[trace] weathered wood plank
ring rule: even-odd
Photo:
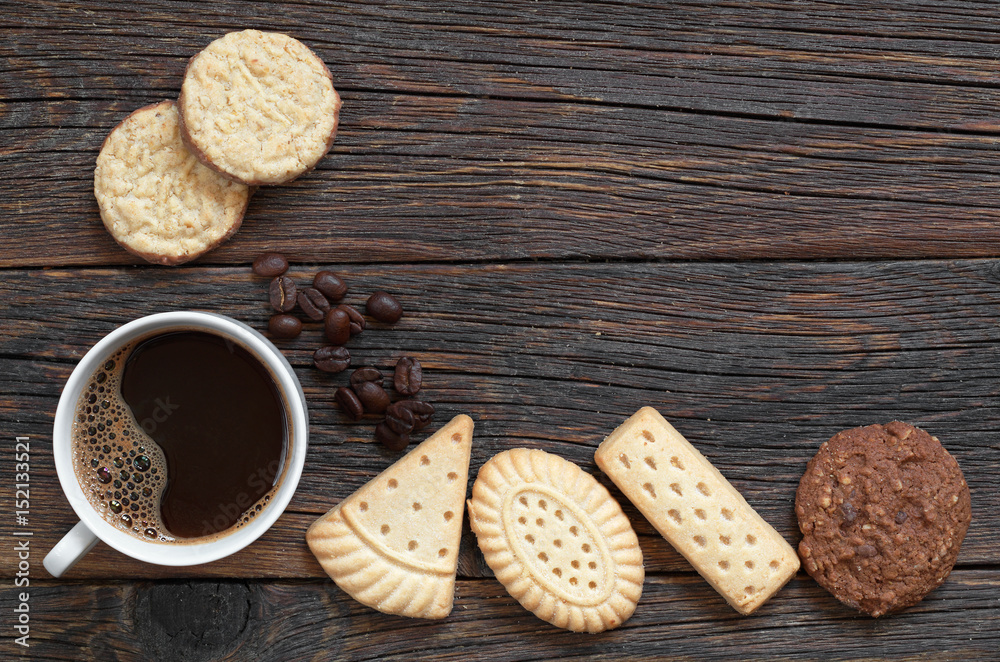
[[[312,583],[206,582],[170,583],[80,583],[32,582],[30,659],[75,660],[182,659],[188,660],[315,659],[347,660],[478,659],[495,660],[696,658],[702,660],[759,659],[911,659],[961,660],[990,658],[1000,643],[1000,609],[995,598],[1000,586],[1000,574],[995,570],[959,570],[919,605],[898,615],[876,620],[858,617],[805,577],[796,578],[753,617],[739,617],[698,576],[648,577],[637,611],[623,627],[598,635],[575,634],[553,628],[522,609],[493,579],[458,581],[454,612],[443,621],[421,621],[384,615],[355,603],[330,582]],[[16,605],[10,591],[0,595],[0,609],[9,614]],[[13,645],[6,632],[3,643]]]
[[[505,3],[486,10],[448,2],[394,3],[297,1],[284,4],[181,2],[155,6],[104,0],[93,4],[25,1],[0,8],[0,268],[0,427],[7,441],[24,434],[32,439],[32,659],[626,659],[991,658],[1000,643],[998,528],[1000,524],[1000,389],[996,386],[998,269],[991,260],[802,264],[798,260],[992,257],[1000,254],[995,198],[1000,19],[989,2],[849,2]],[[290,509],[261,540],[232,558],[202,567],[173,569],[140,564],[100,545],[61,582],[43,579],[41,556],[76,519],[59,491],[48,441],[58,392],[82,352],[110,329],[143,313],[185,308],[214,309],[264,328],[263,284],[242,267],[38,269],[47,266],[133,264],[100,227],[90,181],[96,150],[109,128],[137,106],[176,94],[185,61],[213,37],[245,26],[286,31],[307,41],[330,64],[346,102],[341,137],[319,169],[289,187],[258,191],[242,233],[201,264],[243,266],[268,246],[289,253],[297,279],[331,264],[350,281],[354,303],[379,286],[399,294],[410,313],[395,329],[371,328],[350,344],[357,361],[387,367],[402,353],[420,357],[439,424],[460,412],[477,419],[472,475],[495,452],[518,445],[546,448],[598,474],[591,453],[604,434],[643,403],[659,407],[792,543],[799,539],[791,506],[800,471],[820,443],[841,428],[900,417],[932,430],[958,458],[972,487],[974,520],[953,576],[914,610],[878,622],[856,617],[802,573],[754,618],[738,618],[624,499],[643,548],[648,576],[639,610],[623,629],[591,638],[554,630],[520,608],[491,577],[465,525],[455,612],[444,622],[416,622],[381,615],[353,602],[324,577],[301,539],[310,521],[393,461],[371,441],[373,421],[346,423],[331,403],[332,389],[347,379],[319,374],[308,365],[319,331],[282,346],[305,384],[313,433],[306,472]],[[0,452],[0,482],[13,484],[13,461]],[[661,260],[787,260],[745,264],[657,262]],[[0,612],[14,614],[16,591],[0,591]],[[19,653],[6,627],[0,657]],[[12,554],[0,554],[0,574],[13,575]],[[613,259],[611,264],[528,262]]]
[[[996,140],[989,136],[852,128],[694,115],[656,110],[484,99],[449,99],[346,92],[343,125],[334,149],[317,170],[289,186],[257,191],[239,235],[201,262],[238,263],[250,261],[262,245],[284,250],[300,261],[435,261],[541,258],[786,258],[988,256],[1000,253],[1000,212],[991,202],[1000,182],[993,166]],[[6,136],[9,166],[0,171],[0,185],[9,192],[0,201],[0,226],[12,247],[0,256],[0,265],[118,264],[140,262],[115,244],[101,224],[92,190],[93,163],[104,136],[131,109],[161,96],[157,93],[136,102],[66,101],[9,104],[10,114],[0,118],[0,136]]]
[[[487,11],[457,7],[447,2],[403,6],[365,3],[284,3],[280,13],[269,7],[216,3],[209,14],[199,2],[177,3],[160,10],[117,2],[104,3],[110,11],[90,12],[77,7],[45,2],[27,5],[4,20],[12,36],[32,34],[13,51],[34,71],[47,70],[46,53],[80,51],[85,61],[103,62],[105,76],[94,85],[64,62],[75,96],[105,95],[121,87],[136,89],[136,77],[146,77],[146,61],[170,57],[182,62],[220,32],[248,27],[288,30],[313,43],[346,88],[588,101],[826,121],[996,131],[993,64],[1000,30],[997,18],[975,3],[908,5],[904,11],[893,3],[854,3],[848,12],[821,2],[789,7],[773,3],[674,3],[649,5],[630,12],[615,4],[511,2]],[[125,64],[126,85],[115,84],[117,59],[143,60],[143,65]],[[153,89],[170,89],[174,84],[152,80]],[[158,74],[161,61],[148,66]]]
[[[991,208],[984,196],[997,188],[997,176],[990,167],[997,148],[991,136],[778,122],[752,118],[722,118],[652,109],[560,103],[542,104],[515,100],[405,96],[371,92],[347,92],[343,120],[333,152],[321,164],[320,186],[359,186],[369,177],[377,194],[381,182],[392,177],[402,186],[422,180],[455,176],[470,176],[496,170],[495,177],[514,177],[518,168],[537,171],[536,177],[580,176],[582,185],[586,178],[627,176],[642,180],[797,195],[859,198]],[[47,100],[43,103],[10,103],[0,122],[6,152],[21,157],[14,170],[3,173],[3,180],[40,198],[46,183],[55,178],[92,184],[92,162],[107,132],[138,105],[124,101]],[[387,167],[404,160],[413,164],[412,173],[391,173]],[[53,170],[39,181],[36,169],[49,161]],[[140,104],[163,98],[151,93]]]
[[[401,354],[417,356],[426,370],[424,398],[438,406],[437,424],[459,413],[469,413],[478,422],[471,474],[494,453],[519,444],[549,449],[598,474],[591,455],[602,437],[641,405],[657,405],[746,495],[749,501],[791,542],[799,538],[791,506],[800,473],[820,443],[842,428],[900,418],[925,427],[941,437],[961,463],[973,492],[974,521],[958,562],[963,565],[1000,563],[994,533],[1000,525],[1000,451],[994,431],[1000,426],[1000,397],[993,368],[1000,350],[1000,330],[995,324],[998,270],[992,260],[874,263],[721,263],[347,266],[339,269],[351,288],[347,300],[358,304],[378,286],[397,294],[409,312],[395,328],[372,327],[349,343],[357,365],[372,364],[388,369]],[[48,444],[57,396],[73,365],[92,343],[116,326],[145,313],[194,307],[225,313],[264,329],[266,320],[265,283],[243,268],[192,268],[170,271],[149,269],[7,270],[0,291],[0,416],[6,435],[28,435],[35,439],[33,471],[38,497],[31,519],[41,543],[50,546],[75,520],[57,487]],[[121,567],[126,576],[318,576],[318,569],[305,550],[301,535],[308,523],[388,465],[393,459],[371,442],[373,421],[347,423],[332,403],[332,392],[347,376],[329,376],[310,368],[311,351],[321,343],[317,327],[309,327],[299,339],[281,344],[304,384],[311,411],[312,440],[307,469],[287,519],[243,555],[207,568],[156,570],[123,561],[112,551],[97,552],[70,575],[107,577],[110,568]],[[655,573],[685,567],[629,505]],[[475,548],[468,539],[463,549],[463,574],[483,574]],[[304,283],[321,265],[296,266],[291,275]],[[13,460],[0,456],[0,480],[10,480]]]
[[[826,3],[806,11],[761,3],[750,6],[672,4],[633,13],[615,6],[511,4],[490,13],[438,8],[288,3],[278,17],[270,7],[176,3],[166,11],[108,2],[108,11],[88,12],[66,3],[27,3],[0,17],[5,33],[0,138],[1,185],[9,192],[0,202],[0,227],[12,248],[0,254],[0,266],[134,263],[102,230],[91,191],[94,155],[107,131],[134,107],[176,94],[186,60],[212,36],[267,19],[267,27],[289,30],[312,44],[333,67],[346,98],[341,137],[320,169],[292,186],[258,192],[240,236],[202,261],[237,264],[265,244],[286,250],[302,260],[394,261],[616,258],[775,259],[992,256],[998,253],[994,168],[997,96],[993,63],[1000,26],[972,3],[905,11],[865,4],[852,9],[847,23]]]

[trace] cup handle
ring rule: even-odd
[[[95,546],[99,538],[81,521],[76,524],[51,550],[43,559],[43,566],[53,577],[58,578],[75,564]]]

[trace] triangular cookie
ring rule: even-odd
[[[306,541],[322,567],[341,588],[358,601],[385,613],[424,618],[445,618],[452,608],[474,424],[470,417],[461,414],[318,520],[307,530]]]

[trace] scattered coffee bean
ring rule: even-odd
[[[335,399],[344,413],[351,419],[356,421],[362,419],[364,412],[364,408],[361,402],[353,391],[346,387],[339,387],[335,393]]]
[[[347,313],[339,308],[333,308],[326,314],[325,321],[325,335],[330,342],[336,345],[344,345],[350,338],[350,319]]]
[[[322,321],[325,317],[325,313],[314,305],[308,298],[305,293],[300,291],[297,295],[296,299],[299,309],[309,318],[314,321]]]
[[[381,443],[388,449],[394,451],[401,451],[407,447],[410,440],[408,435],[400,435],[395,433],[384,421],[376,425],[375,432],[375,439]]]
[[[345,283],[335,274],[329,271],[321,271],[314,276],[313,287],[320,291],[331,301],[338,301],[343,298],[348,289]]]
[[[862,545],[856,548],[856,553],[862,557],[869,558],[877,555],[878,553],[877,549],[874,546],[865,544],[867,545]]]
[[[421,401],[408,399],[395,403],[410,410],[414,416],[414,431],[419,431],[428,425],[431,421],[435,411],[433,406],[428,403]]]
[[[350,322],[350,335],[353,336],[362,332],[366,326],[366,322],[364,316],[353,307],[346,304],[342,304],[337,307],[341,309],[348,315]]]
[[[373,293],[366,302],[366,311],[375,319],[381,322],[392,324],[398,321],[401,317],[403,313],[402,307],[396,298],[384,291],[379,290]]]
[[[388,393],[380,386],[374,382],[361,382],[352,387],[361,401],[367,413],[383,413],[388,407],[390,403],[390,399]]]
[[[369,366],[357,369],[353,372],[350,378],[350,383],[352,388],[362,382],[373,382],[380,386],[384,386],[384,378],[381,372],[376,368]]]
[[[392,431],[399,435],[408,435],[414,430],[415,422],[415,418],[411,410],[398,402],[389,406],[385,413],[385,423]]]
[[[272,307],[279,312],[289,312],[296,306],[296,286],[293,280],[285,276],[279,276],[272,279],[269,289],[269,297]]]
[[[342,347],[325,346],[320,348],[314,353],[313,360],[315,367],[323,371],[331,373],[338,373],[347,369],[350,365],[350,353],[346,348]]]
[[[297,305],[305,316],[314,321],[324,321],[324,334],[334,346],[324,346],[314,352],[313,363],[319,369],[329,373],[339,373],[349,368],[351,360],[349,351],[343,345],[353,336],[365,331],[366,319],[355,307],[343,303],[334,309],[331,304],[341,300],[348,291],[346,284],[333,272],[321,271],[315,275],[312,286],[299,290],[292,279],[284,275],[288,268],[288,261],[279,253],[264,253],[254,260],[253,271],[259,276],[272,277],[268,294],[271,305],[279,313],[289,313]],[[384,375],[376,368],[369,366],[354,371],[350,379],[351,388],[341,387],[336,390],[334,398],[347,417],[359,421],[366,412],[387,415],[376,427],[375,438],[390,450],[403,450],[409,443],[409,434],[428,425],[435,411],[430,404],[415,400],[404,400],[393,404],[384,387]],[[406,397],[419,393],[422,381],[422,368],[419,362],[411,357],[403,357],[396,363],[393,384],[397,392]],[[397,322],[403,314],[402,306],[396,298],[384,291],[378,289],[366,301],[366,311],[373,319],[390,324]],[[278,314],[271,317],[268,325],[271,335],[276,338],[295,338],[302,332],[302,320],[288,314]]]
[[[314,288],[306,288],[298,293],[296,299],[299,307],[312,321],[320,321],[324,320],[326,313],[330,310],[331,306],[329,302],[323,294],[318,290]]]
[[[277,338],[288,339],[295,338],[301,333],[302,327],[301,321],[297,318],[288,314],[274,314],[269,320],[268,328],[272,336]]]
[[[419,362],[411,357],[403,357],[396,363],[394,378],[394,386],[396,391],[402,395],[413,396],[420,390],[422,379],[422,369]]]
[[[289,266],[288,262],[283,255],[276,253],[266,253],[259,256],[254,260],[252,268],[253,272],[257,275],[265,277],[272,277],[279,276],[285,273]]]

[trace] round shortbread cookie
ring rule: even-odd
[[[174,101],[164,101],[135,111],[112,130],[105,140],[97,159],[94,177],[94,189],[103,222],[116,241],[129,251],[153,263],[176,265],[198,257],[232,236],[240,227],[251,193],[247,186],[229,180],[201,164],[181,141],[179,116]]]
[[[641,594],[644,575],[642,556],[636,535],[617,502],[596,479],[571,462],[543,451],[520,448],[498,453],[480,469],[468,507],[471,527],[489,566],[511,595],[541,619],[567,630],[596,633],[619,626],[632,615]]]
[[[332,146],[336,131],[341,100],[332,83],[332,76],[323,61],[301,42],[284,34],[246,30],[227,34],[214,41],[189,61],[178,101],[185,143],[202,162],[235,180],[251,185],[280,184],[291,180],[313,168]]]

